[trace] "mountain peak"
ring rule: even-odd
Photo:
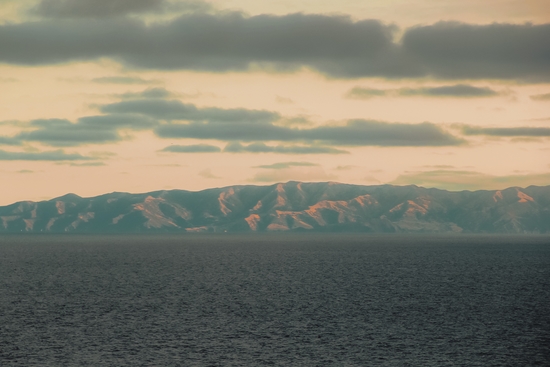
[[[53,200],[60,201],[58,200],[65,201],[70,201],[79,200],[83,198],[78,195],[73,193],[69,193],[62,196],[52,199]]]

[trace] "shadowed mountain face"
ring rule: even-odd
[[[333,183],[311,183],[289,182],[268,186],[235,186],[192,192],[180,190],[160,191],[143,194],[113,193],[91,198],[82,198],[73,194],[42,202],[20,202],[0,208],[0,233],[12,232],[51,233],[67,232],[84,233],[178,232],[262,232],[285,231],[376,232],[550,233],[550,186],[543,187],[513,188],[497,191],[454,192],[410,186],[362,186]]]

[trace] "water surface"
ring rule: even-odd
[[[550,366],[550,237],[517,236],[458,236],[318,235],[240,236],[6,236],[0,237],[0,366],[264,366]]]

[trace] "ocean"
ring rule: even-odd
[[[550,366],[550,236],[485,236],[317,234],[267,235],[88,235],[8,235],[0,237],[0,366],[485,366]]]

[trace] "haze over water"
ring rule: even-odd
[[[274,365],[316,366],[539,366],[550,365],[550,238],[541,236],[460,236],[340,235],[156,236],[0,236],[0,366],[251,366]]]

